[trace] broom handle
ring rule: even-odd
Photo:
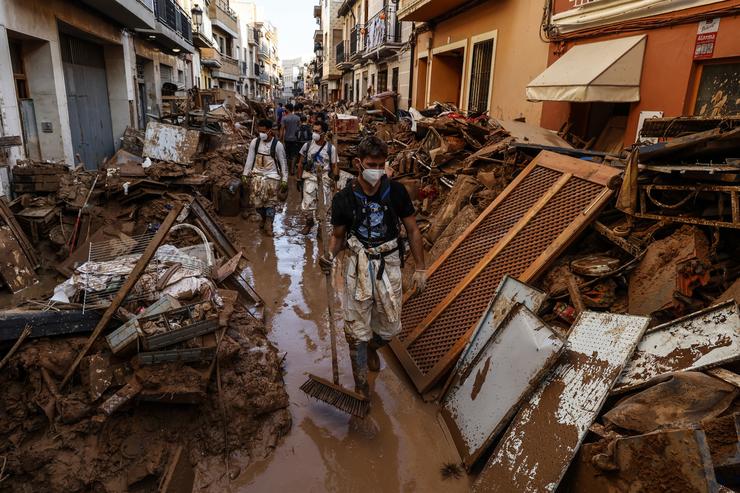
[[[332,362],[332,368],[333,380],[336,385],[339,385],[339,377],[336,334],[335,320],[333,314],[332,303],[334,299],[334,292],[331,275],[326,273],[327,305],[329,322]],[[329,250],[329,244],[328,229],[326,221],[327,212],[326,210],[323,183],[323,163],[317,163],[314,172],[316,173],[318,188],[318,205],[319,225],[321,233],[323,255],[326,255]]]

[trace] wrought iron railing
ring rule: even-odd
[[[360,46],[360,38],[362,35],[362,30],[360,25],[357,25],[351,29],[350,36],[350,56],[353,56],[357,54]]]
[[[399,44],[401,41],[401,24],[394,11],[389,12],[387,6],[371,18],[366,25],[366,50],[371,51],[388,44]]]
[[[192,29],[190,17],[177,3],[175,0],[154,0],[154,10],[157,20],[161,23],[167,26],[191,44],[192,44]]]
[[[339,42],[336,46],[335,50],[336,64],[338,65],[347,62],[349,59],[349,54],[347,50],[347,46],[348,42],[345,40]]]

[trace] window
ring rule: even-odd
[[[378,92],[380,93],[384,92],[388,90],[388,69],[383,70],[378,72]]]
[[[736,60],[729,63],[708,63],[700,65],[697,72],[698,84],[693,111],[694,115],[713,117],[731,115],[740,113],[740,79],[738,75],[740,71],[740,61]]]
[[[469,112],[482,113],[488,110],[489,104],[488,100],[490,89],[490,82],[492,70],[492,66],[494,39],[489,39],[474,44],[473,49],[469,101],[468,108]]]
[[[395,67],[392,71],[392,75],[391,90],[397,93],[399,92],[399,67]]]

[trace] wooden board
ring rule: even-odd
[[[575,322],[568,340],[566,349],[553,370],[517,414],[474,485],[473,492],[551,492],[555,491],[590,427],[598,415],[611,389],[648,325],[650,318],[585,311]]]
[[[507,273],[525,283],[534,280],[580,233],[596,216],[613,193],[607,185],[620,173],[617,169],[572,158],[543,150],[429,269],[429,278],[424,295],[404,300],[401,334],[391,342],[391,347],[420,392],[428,391],[455,362],[488,304],[497,285]]]
[[[29,262],[20,244],[10,226],[6,224],[0,224],[0,276],[11,292],[15,294],[36,283],[38,279],[35,274],[33,267]]]

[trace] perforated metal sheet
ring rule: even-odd
[[[584,311],[575,322],[564,352],[551,372],[516,415],[474,485],[474,492],[550,492],[555,491],[590,427],[600,411],[611,389],[648,325],[650,318]]]
[[[507,274],[526,282],[537,276],[595,216],[611,194],[605,184],[618,174],[618,170],[545,151],[541,153],[481,216],[456,244],[451,247],[433,268],[424,295],[406,301],[402,316],[403,331],[391,346],[420,392],[426,391],[449,369],[464,346],[476,323],[480,319],[503,276]],[[482,259],[493,250],[498,252],[487,265],[480,264]],[[439,311],[432,321],[424,319]]]

